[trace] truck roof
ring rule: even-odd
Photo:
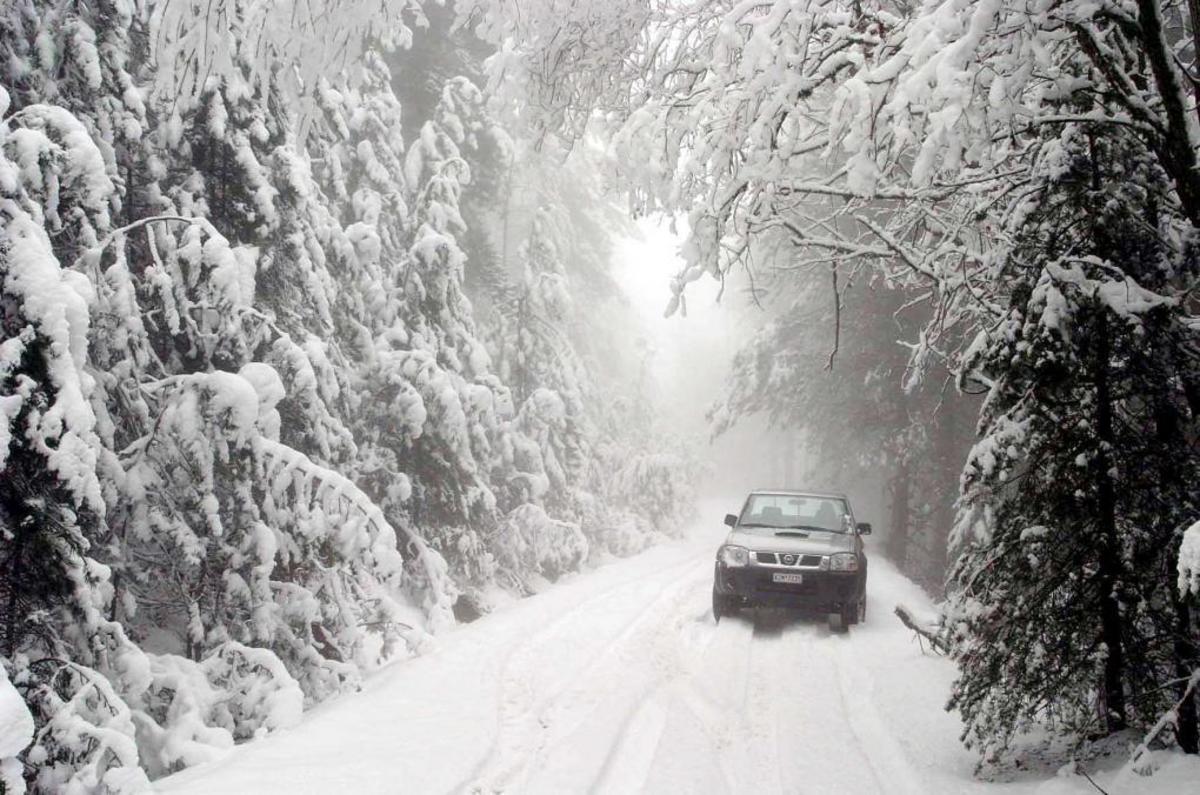
[[[768,488],[759,488],[751,491],[750,495],[781,495],[805,497],[826,498],[835,498],[849,501],[847,495],[843,493],[826,491],[783,488],[776,489]]]

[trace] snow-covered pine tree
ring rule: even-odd
[[[236,68],[211,81],[192,108],[181,102],[167,131],[181,156],[168,161],[175,179],[167,195],[180,211],[203,215],[204,223],[190,227],[183,243],[159,257],[171,272],[161,275],[182,307],[159,317],[183,317],[170,332],[175,341],[158,403],[152,408],[148,434],[130,447],[131,465],[143,468],[130,482],[163,486],[134,496],[132,506],[154,505],[161,493],[170,503],[162,511],[133,517],[143,545],[151,537],[176,539],[178,548],[153,550],[147,557],[161,567],[154,587],[181,581],[183,591],[152,603],[190,610],[185,646],[193,660],[207,654],[225,656],[232,643],[263,646],[277,653],[312,701],[357,682],[358,672],[379,662],[366,638],[381,634],[385,648],[401,629],[396,602],[402,574],[393,528],[373,515],[377,508],[330,465],[352,472],[357,451],[346,420],[352,417],[352,368],[340,348],[334,315],[336,286],[332,272],[359,274],[358,252],[343,228],[336,207],[319,188],[294,132],[296,120],[281,103],[271,80],[256,80],[241,41],[228,44]],[[188,465],[198,476],[188,484],[163,482],[170,470]],[[193,538],[178,525],[180,514],[200,508],[205,520],[184,523],[200,533]],[[145,533],[146,522],[174,524],[179,533]],[[153,428],[176,422],[160,445]],[[321,127],[316,134],[337,138],[345,129]],[[205,437],[214,455],[198,454]],[[235,245],[214,230],[229,229]],[[200,227],[210,231],[203,244],[197,237]],[[178,621],[161,622],[178,630]]]
[[[654,405],[647,395],[630,394],[650,375],[633,349],[605,344],[613,327],[632,329],[636,323],[614,279],[614,241],[621,232],[634,233],[600,178],[607,166],[603,154],[587,141],[568,151],[550,139],[540,148],[520,139],[492,149],[474,150],[473,174],[482,174],[463,204],[473,232],[463,241],[472,248],[468,279],[497,368],[517,396],[518,415],[503,443],[494,473],[495,489],[502,507],[534,498],[557,518],[577,523],[594,551],[627,554],[648,544],[653,525],[633,512],[625,488],[639,479],[619,475],[631,460],[644,452],[678,445],[652,436]],[[690,471],[681,458],[659,457],[658,462],[677,461],[682,472]],[[666,525],[673,527],[679,522],[672,509]]]
[[[402,130],[402,111],[382,44],[366,51],[362,79],[355,85],[327,83],[320,90],[318,100],[324,117],[320,124],[328,131],[315,144],[318,182],[335,208],[355,253],[334,275],[338,285],[333,304],[335,336],[348,363],[349,381],[342,397],[357,450],[352,470],[357,481],[399,534],[406,554],[406,591],[426,608],[432,626],[442,626],[451,619],[449,609],[459,591],[445,571],[446,562],[424,540],[429,528],[412,504],[415,446],[441,444],[442,415],[431,417],[426,405],[461,404],[448,417],[467,416],[471,440],[486,447],[492,426],[490,388],[474,384],[466,401],[460,388],[432,353],[437,334],[413,337],[410,327],[426,323],[418,308],[411,307],[405,286],[412,268],[409,249],[415,228],[409,203],[415,200],[406,169],[408,158]],[[436,461],[461,461],[463,447],[438,449]],[[481,556],[478,572],[492,571],[485,552],[476,544],[465,557]],[[401,45],[409,36],[397,34]]]
[[[5,487],[0,493],[0,613],[4,638],[0,656],[34,715],[35,735],[24,755],[41,790],[108,785],[113,792],[145,785],[127,707],[107,677],[135,691],[143,685],[139,653],[106,614],[112,595],[108,568],[93,558],[96,528],[103,524],[106,504],[98,465],[104,454],[92,401],[98,384],[87,368],[89,334],[95,291],[85,274],[73,269],[77,257],[109,231],[116,193],[103,156],[87,128],[65,107],[37,102],[37,87],[26,86],[15,97],[7,91],[8,75],[0,85],[0,249],[0,470]],[[39,29],[40,15],[25,17],[28,28],[18,29],[7,14],[3,17],[9,45],[20,48],[21,36],[44,37],[43,56],[53,52],[51,32]],[[5,65],[18,71],[29,64],[8,59]]]
[[[63,763],[48,789],[138,761],[132,740],[116,754],[65,731],[98,720],[131,737],[136,720],[147,769],[160,774],[203,757],[202,749],[294,720],[303,694],[316,701],[357,678],[407,623],[421,624],[424,617],[397,609],[401,575],[396,536],[352,483],[279,442],[279,406],[288,396],[271,367],[252,363],[258,357],[278,364],[299,396],[287,427],[288,439],[325,461],[348,458],[354,447],[331,407],[338,395],[336,341],[329,338],[330,317],[320,302],[325,259],[354,254],[330,218],[282,119],[270,116],[273,101],[250,92],[230,74],[232,105],[206,91],[200,111],[173,102],[152,111],[171,121],[152,145],[137,137],[139,119],[122,119],[123,149],[112,146],[107,117],[76,96],[76,115],[32,103],[52,89],[19,79],[24,105],[5,124],[7,151],[50,164],[51,179],[36,181],[59,262],[78,263],[79,272],[63,271],[58,307],[34,300],[29,309],[64,315],[46,330],[71,337],[46,349],[79,368],[77,391],[99,416],[90,428],[100,507],[47,491],[36,504],[72,508],[62,515],[81,529],[48,520],[43,525],[71,531],[56,545],[67,571],[51,577],[55,556],[41,555],[43,595],[61,594],[62,611],[21,602],[22,620],[48,615],[58,622],[48,630],[80,643],[61,649],[61,666],[21,672],[20,684],[44,727],[29,756]],[[58,97],[77,70],[106,83],[109,72],[84,59],[17,73],[18,78],[59,73]],[[294,268],[284,286],[258,283],[260,258],[274,254]],[[52,420],[60,411],[23,386],[29,400],[6,400],[7,407]],[[122,189],[138,215],[126,228],[106,234]],[[12,289],[40,273],[24,245]],[[60,457],[84,454],[60,419]],[[118,617],[153,654],[146,659],[107,617]],[[59,52],[44,31],[33,31],[39,58]],[[217,123],[232,106],[246,126],[234,130]],[[142,97],[141,87],[112,80],[131,102]],[[74,42],[81,28],[72,18],[58,28]],[[122,186],[119,176],[127,162],[141,180]],[[59,488],[37,461],[43,490]],[[110,586],[107,569],[82,553],[89,550],[117,573]],[[131,51],[111,44],[100,53],[123,57]],[[243,241],[231,245],[213,220]],[[100,332],[87,337],[89,308]],[[58,714],[75,703],[92,712]],[[298,283],[305,288],[303,300],[286,290]],[[80,95],[98,86],[79,79]],[[113,104],[92,96],[105,114]],[[69,699],[76,688],[96,692]],[[187,651],[199,662],[172,656]]]
[[[455,344],[470,326],[469,305],[456,305],[462,264],[453,236],[462,227],[455,208],[460,190],[456,169],[463,165],[452,136],[466,134],[454,119],[447,130],[431,121],[421,136],[407,152],[400,134],[401,109],[382,55],[369,52],[365,80],[356,87],[325,85],[319,99],[330,134],[324,141],[319,178],[325,194],[333,200],[355,253],[353,270],[340,273],[334,313],[338,337],[352,357],[352,384],[345,399],[358,452],[354,467],[363,488],[402,535],[402,545],[409,553],[409,590],[445,621],[457,589],[444,574],[438,554],[424,545],[425,535],[439,545],[442,530],[457,539],[471,510],[488,521],[491,502],[485,478],[475,461],[475,445],[486,450],[493,423],[486,357],[466,356],[477,365],[478,383],[467,382]],[[477,537],[470,535],[461,548],[449,543],[458,578],[486,581],[492,572],[487,553]],[[425,209],[427,223],[416,225],[410,206]],[[432,296],[424,290],[423,276],[436,280],[439,291]],[[414,254],[414,236],[421,231],[429,246]]]
[[[495,357],[498,374],[512,390],[518,409],[517,425],[527,438],[537,441],[540,466],[534,461],[513,462],[519,472],[527,472],[530,478],[546,480],[518,497],[521,501],[549,499],[552,506],[563,508],[571,488],[577,488],[585,481],[591,433],[584,407],[588,380],[570,337],[568,325],[575,313],[568,278],[557,250],[549,210],[541,207],[534,216],[527,241],[519,249],[516,256],[522,267],[521,277],[504,304],[496,306]],[[517,477],[518,481],[528,484],[529,478]]]
[[[500,376],[509,384],[518,403],[524,402],[536,388],[542,387],[574,395],[579,389],[574,362],[564,361],[562,325],[571,312],[571,300],[566,275],[549,228],[551,220],[548,208],[539,208],[533,219],[528,238],[517,251],[517,258],[522,267],[518,291],[504,313],[507,322],[496,336],[502,342],[495,357]]]
[[[981,436],[966,464],[956,537],[960,547],[950,580],[954,592],[949,617],[960,674],[950,702],[965,718],[964,740],[991,758],[1007,749],[1015,734],[1040,721],[1078,737],[1152,723],[1183,685],[1163,686],[1195,659],[1195,624],[1179,607],[1173,565],[1179,534],[1197,512],[1194,402],[1187,391],[1197,382],[1194,358],[1186,352],[1196,341],[1177,295],[1197,278],[1196,253],[1175,234],[1168,183],[1139,141],[1123,131],[1071,123],[1042,139],[1032,187],[1006,230],[993,279],[1010,287],[1004,322],[979,334],[966,359],[976,378],[990,387],[979,425]],[[1187,701],[1180,713],[1179,743],[1195,752],[1195,702]]]

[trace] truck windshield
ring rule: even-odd
[[[849,516],[845,501],[839,498],[777,494],[752,494],[748,500],[737,525],[746,528],[766,528],[774,530],[810,530],[843,533],[849,529]]]

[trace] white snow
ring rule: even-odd
[[[1196,522],[1186,530],[1182,540],[1178,558],[1178,585],[1181,595],[1200,593],[1200,522]]]
[[[890,611],[898,601],[931,613],[929,599],[877,554],[871,559],[869,618],[847,635],[830,634],[823,621],[792,620],[771,611],[714,623],[710,610],[711,558],[722,537],[721,506],[707,506],[701,515],[710,519],[680,540],[564,580],[535,596],[506,605],[490,616],[441,636],[435,652],[387,667],[366,682],[363,690],[315,708],[298,727],[238,747],[222,758],[156,782],[163,793],[496,792],[544,793],[601,792],[1028,793],[1047,795],[1096,792],[1080,775],[1046,772],[1001,785],[973,779],[975,756],[958,744],[959,720],[941,708],[954,675],[953,663],[924,651]],[[1200,775],[1197,761],[1170,754],[1154,777],[1117,780],[1115,774],[1099,774],[1097,781],[1111,792],[1169,792]]]
[[[35,727],[32,717],[21,696],[10,682],[4,667],[0,665],[0,791],[18,793],[23,792],[22,765],[15,757],[32,742]]]

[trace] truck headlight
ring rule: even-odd
[[[830,556],[830,570],[835,571],[853,572],[858,571],[859,567],[858,556],[854,553],[838,553]]]
[[[749,554],[747,549],[743,547],[730,545],[725,545],[720,548],[718,558],[722,565],[729,567],[743,567],[748,565],[749,559]]]

